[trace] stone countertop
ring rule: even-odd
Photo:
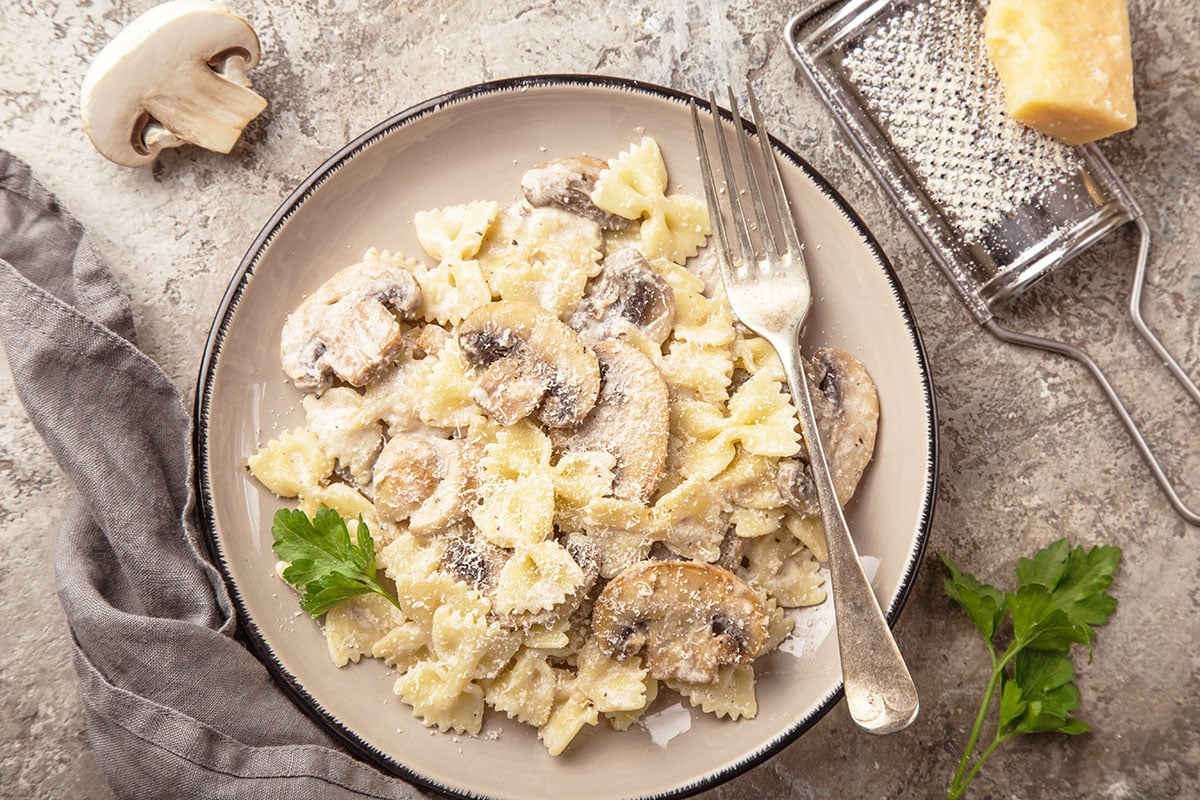
[[[780,29],[798,5],[777,0],[731,4],[710,0],[604,3],[587,0],[459,0],[440,4],[359,0],[239,1],[232,3],[259,30],[265,57],[251,78],[271,104],[228,157],[191,149],[166,153],[151,169],[131,170],[110,165],[90,147],[77,115],[79,85],[93,56],[126,24],[153,4],[147,0],[8,0],[0,5],[0,145],[24,158],[87,227],[131,298],[142,346],[190,395],[211,318],[244,250],[282,198],[329,154],[376,121],[429,97],[465,85],[519,74],[581,72],[621,75],[700,93],[730,77],[752,76],[773,129],[830,180],[873,230],[902,280],[930,353],[940,413],[941,483],[927,559],[896,629],[922,698],[922,716],[905,734],[876,738],[856,730],[841,703],[784,753],[708,794],[713,797],[926,798],[944,794],[987,678],[987,654],[965,616],[943,595],[939,550],[983,579],[1010,587],[1016,558],[1064,535],[1079,544],[1112,543],[1124,548],[1117,615],[1098,637],[1093,664],[1080,657],[1081,716],[1095,727],[1090,735],[1027,737],[1000,748],[974,784],[978,798],[1155,798],[1200,796],[1199,641],[1200,532],[1176,516],[1096,386],[1076,362],[1000,343],[976,326],[788,58]],[[110,798],[86,744],[65,622],[53,595],[55,523],[69,485],[29,424],[4,369],[0,371],[0,607],[7,622],[0,659],[0,794],[16,798]],[[1191,3],[1130,0],[1140,127],[1100,145],[1141,205],[1155,237],[1145,317],[1194,375],[1200,370],[1200,144],[1200,11]],[[1015,327],[1084,343],[1112,376],[1183,486],[1200,487],[1198,413],[1136,336],[1125,312],[1137,237],[1130,228],[1107,240],[1027,295],[1007,318]]]

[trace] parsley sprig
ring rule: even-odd
[[[1000,744],[1019,735],[1043,732],[1078,734],[1091,730],[1087,723],[1072,716],[1080,704],[1080,692],[1074,682],[1075,670],[1070,655],[1072,644],[1086,645],[1090,660],[1095,627],[1106,623],[1118,603],[1107,591],[1119,566],[1121,551],[1115,546],[1071,547],[1064,538],[1038,551],[1031,559],[1020,558],[1016,571],[1018,587],[1015,593],[1005,593],[961,570],[944,554],[939,555],[950,573],[944,584],[947,594],[965,610],[984,639],[991,656],[992,673],[965,750],[948,789],[947,800],[960,799],[987,759]],[[1000,694],[992,737],[972,763],[996,693]],[[1011,642],[1001,652],[997,637],[1007,616],[1011,621]]]
[[[281,560],[291,562],[281,576],[301,592],[300,607],[314,618],[318,618],[339,602],[368,593],[380,594],[399,608],[398,602],[381,585],[376,574],[374,540],[360,514],[356,529],[356,542],[352,541],[345,521],[336,511],[321,507],[311,519],[300,509],[281,509],[274,516],[272,530],[274,541],[272,549]]]

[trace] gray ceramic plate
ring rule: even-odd
[[[601,77],[549,76],[502,81],[454,92],[402,113],[364,134],[322,165],[282,205],[250,248],[216,316],[198,382],[196,447],[201,505],[212,547],[236,599],[243,623],[262,658],[301,705],[362,756],[421,785],[454,795],[495,798],[677,797],[715,785],[775,753],[818,720],[841,695],[840,670],[828,605],[799,613],[796,640],[758,664],[758,716],[734,723],[684,709],[676,696],[658,698],[650,725],[619,734],[603,726],[584,730],[561,757],[549,757],[533,730],[489,711],[481,737],[431,734],[391,692],[394,675],[381,662],[368,660],[341,670],[331,665],[319,626],[299,613],[295,595],[273,573],[270,518],[282,504],[247,476],[244,459],[270,437],[303,420],[299,393],[283,380],[278,354],[279,326],[301,297],[371,246],[420,255],[412,224],[414,211],[479,199],[516,201],[522,171],[547,158],[584,153],[610,158],[646,133],[660,141],[674,187],[702,195],[686,95],[646,84]],[[848,512],[856,543],[874,569],[873,585],[893,622],[915,577],[931,522],[937,471],[936,423],[931,381],[920,337],[896,276],[864,225],[825,182],[796,155],[777,142],[790,195],[801,213],[816,301],[806,345],[829,344],[851,351],[868,367],[878,385],[882,412],[876,456]]]

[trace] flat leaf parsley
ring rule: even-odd
[[[366,523],[359,517],[356,528],[356,542],[352,541],[345,521],[336,511],[320,507],[311,519],[300,509],[281,509],[274,516],[272,530],[274,541],[272,549],[280,559],[290,563],[281,576],[301,593],[300,607],[315,619],[340,602],[367,593],[378,593],[398,607],[398,603],[377,580],[374,542]]]
[[[1071,547],[1065,539],[1052,543],[1029,559],[1020,559],[1016,571],[1018,587],[1015,593],[1005,593],[960,570],[946,554],[939,554],[949,573],[944,584],[946,593],[965,610],[984,639],[991,656],[992,674],[961,760],[948,789],[947,800],[960,798],[998,744],[1023,734],[1046,732],[1078,734],[1090,731],[1090,725],[1072,716],[1081,702],[1070,652],[1073,643],[1087,646],[1090,659],[1095,627],[1106,623],[1118,603],[1107,591],[1118,568],[1122,551],[1115,546]],[[979,755],[974,757],[996,692],[1000,692],[994,733]],[[1011,643],[1001,652],[996,639],[1006,617],[1011,618]]]

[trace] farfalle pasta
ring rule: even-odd
[[[521,183],[526,199],[508,207],[484,200],[419,212],[412,220],[426,260],[374,248],[318,292],[324,304],[305,301],[288,319],[280,345],[285,371],[303,391],[304,424],[269,440],[247,459],[250,471],[266,488],[311,514],[322,505],[368,525],[377,543],[377,567],[396,604],[375,593],[346,600],[325,613],[324,628],[331,659],[338,668],[374,657],[396,670],[395,693],[425,725],[447,732],[478,734],[488,709],[535,728],[550,754],[560,754],[583,728],[602,724],[627,731],[666,689],[703,711],[732,721],[757,714],[754,660],[779,646],[793,628],[787,610],[825,600],[819,562],[826,557],[820,522],[803,509],[803,447],[780,364],[769,344],[737,325],[721,288],[688,266],[711,230],[703,201],[671,193],[658,143],[648,137],[606,162],[590,157],[563,158],[529,171]],[[846,397],[820,400],[830,425],[839,424]]]

